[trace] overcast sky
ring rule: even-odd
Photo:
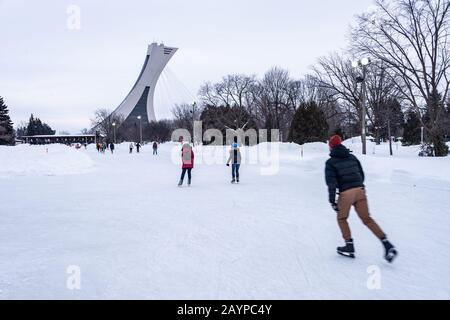
[[[42,0],[38,1],[20,0],[0,0],[0,92],[9,106],[12,118],[16,124],[27,119],[32,112],[59,131],[66,130],[75,133],[89,126],[94,110],[101,107],[115,110],[134,84],[144,61],[148,44],[155,41],[180,48],[158,86],[155,100],[157,117],[170,117],[170,104],[194,99],[201,84],[207,80],[216,81],[226,74],[239,73],[261,75],[274,65],[289,69],[292,77],[299,78],[307,73],[318,57],[346,46],[348,28],[355,15],[365,11],[372,4],[372,0],[147,0]],[[80,30],[72,28],[77,26],[67,9],[75,4],[81,11]]]

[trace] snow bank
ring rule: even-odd
[[[94,163],[88,155],[81,150],[62,145],[40,146],[20,145],[15,147],[0,147],[0,177],[29,176],[50,176],[69,175],[87,173],[93,167]]]
[[[416,185],[425,179],[430,180],[450,181],[450,157],[440,157],[436,158],[430,157],[418,157],[420,146],[413,146],[405,147],[398,143],[393,143],[393,156],[389,156],[389,143],[377,144],[368,140],[367,144],[367,155],[362,157],[362,146],[360,138],[354,138],[344,142],[344,145],[350,149],[362,162],[366,170],[374,179],[383,180],[387,182],[402,183]],[[447,189],[450,189],[449,185]]]

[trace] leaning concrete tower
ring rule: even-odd
[[[136,119],[140,118],[143,125],[152,121],[156,121],[154,106],[154,96],[157,83],[162,72],[166,66],[178,49],[164,46],[163,44],[152,43],[148,48],[143,68],[135,84],[128,95],[120,105],[113,113],[125,119],[124,124],[131,123],[135,123]]]

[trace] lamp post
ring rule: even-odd
[[[357,77],[356,81],[361,84],[361,110],[362,108],[361,117],[362,141],[362,152],[365,156],[367,153],[366,128],[366,118],[367,114],[366,105],[366,83],[367,67],[370,65],[371,61],[369,58],[364,58],[359,60],[352,63],[353,68],[362,68],[362,77]]]
[[[195,139],[194,135],[195,125],[195,115],[197,104],[195,101],[192,106],[192,112],[191,110],[192,116],[192,126],[193,124],[192,130],[193,128],[192,134],[192,138],[193,146],[195,146]]]
[[[113,128],[113,134],[114,144],[117,144],[116,139],[116,123],[114,123],[112,124]]]
[[[140,136],[140,142],[138,143],[142,144],[142,116],[138,116],[137,118],[139,121],[139,127],[140,129],[139,128]]]

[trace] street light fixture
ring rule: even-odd
[[[362,58],[360,62],[362,66],[368,66],[371,62],[370,58]]]
[[[192,137],[193,146],[195,146],[195,139],[194,135],[195,131],[195,114],[197,106],[197,104],[195,101],[192,106],[192,112],[191,110],[192,115],[192,119],[193,123],[192,122],[193,127],[191,128],[193,128]]]
[[[359,60],[351,62],[354,68],[362,68],[362,77],[358,76],[356,79],[357,83],[361,83],[361,105],[362,113],[361,122],[362,136],[361,134],[362,140],[362,152],[365,156],[367,154],[367,150],[366,127],[366,118],[367,114],[366,105],[366,82],[367,68],[371,63],[371,59],[366,57]]]

